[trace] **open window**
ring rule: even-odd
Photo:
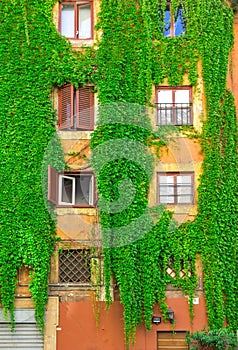
[[[77,89],[71,84],[67,84],[59,89],[58,112],[58,128],[61,130],[94,130],[94,95],[90,88],[91,87],[81,87]]]
[[[93,38],[93,1],[75,1],[69,0],[67,1],[63,1],[60,4],[60,31],[62,35],[70,39],[84,39],[84,40]]]
[[[185,25],[184,15],[184,11],[181,3],[177,8],[173,8],[171,2],[166,2],[165,10],[164,11],[160,10],[159,12],[161,16],[163,19],[163,33],[164,37],[176,37],[181,35],[185,33],[186,26]]]
[[[156,91],[156,102],[157,112],[156,125],[179,125],[177,126],[186,125],[192,125],[193,121],[192,120],[192,94],[191,87],[181,86],[183,87],[159,87]]]
[[[180,172],[182,173],[158,173],[158,203],[161,204],[194,204],[194,174],[192,173]]]
[[[56,170],[49,166],[48,171],[48,200],[54,204],[61,206],[69,206],[84,207],[93,206],[95,202],[95,179],[93,174],[89,172],[85,172],[69,173],[58,174]]]

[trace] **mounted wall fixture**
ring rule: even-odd
[[[175,323],[174,322],[174,312],[171,307],[170,309],[169,307],[168,312],[168,317],[171,324]]]
[[[153,316],[152,319],[152,323],[157,325],[161,323],[161,317],[155,316]]]

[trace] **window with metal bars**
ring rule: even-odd
[[[181,172],[181,173],[157,173],[158,179],[158,204],[190,204],[194,203],[194,174],[192,173]]]
[[[169,87],[159,87],[156,92],[156,125],[192,125],[193,121],[192,120],[192,104],[191,87],[175,87],[177,88]]]
[[[189,278],[192,274],[192,267],[191,265],[192,261],[191,258],[188,262],[188,271],[186,271],[184,260],[180,259],[180,266],[181,268],[179,272],[176,271],[174,264],[175,264],[174,257],[172,256],[169,261],[168,264],[166,271],[169,276],[173,279],[176,280],[179,276],[179,278],[184,279],[187,275]]]
[[[63,0],[60,4],[60,13],[59,30],[62,35],[70,39],[77,39],[82,40],[93,39],[93,0],[87,1]]]
[[[94,95],[90,87],[83,87],[76,89],[72,84],[67,84],[59,89],[58,110],[58,128],[61,130],[94,130]]]
[[[90,255],[90,250],[86,249],[75,249],[73,250],[64,250],[59,256],[59,283],[73,283],[86,284],[90,284],[91,280]]]

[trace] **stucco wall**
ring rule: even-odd
[[[110,309],[106,311],[104,303],[101,303],[101,311],[98,329],[96,325],[91,302],[61,302],[59,305],[59,322],[57,334],[57,350],[121,350],[125,349],[124,341],[123,322],[123,309],[120,302],[114,302]],[[199,297],[199,304],[194,306],[195,316],[193,322],[193,326],[191,326],[189,315],[188,302],[186,298],[171,298],[167,299],[168,305],[175,311],[175,331],[186,330],[194,331],[203,329],[207,324],[205,313],[205,303],[203,297]],[[147,350],[156,349],[157,339],[157,332],[165,330],[171,331],[173,326],[168,322],[164,323],[162,318],[161,324],[157,325],[153,324],[151,330],[147,331],[144,326],[139,326],[136,335],[136,344],[130,350]],[[162,316],[158,311],[158,306],[155,306],[153,315]]]

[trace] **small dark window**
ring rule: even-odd
[[[161,87],[157,89],[156,96],[156,105],[157,109],[156,118],[156,125],[192,125],[192,118],[191,87]]]
[[[59,89],[58,112],[58,128],[61,130],[93,130],[94,126],[94,95],[89,87],[82,87],[76,90],[73,85],[67,84]]]
[[[194,203],[194,177],[193,173],[189,173],[183,172],[185,173],[158,173],[158,200],[159,204],[190,204]]]
[[[185,24],[183,10],[182,5],[180,5],[175,9],[173,9],[170,2],[166,3],[165,11],[160,10],[159,12],[162,16],[163,13],[163,20],[164,24],[163,29],[163,35],[166,37],[170,37],[168,36],[174,37],[179,36],[185,33]]]
[[[91,282],[90,254],[90,250],[84,249],[77,249],[73,250],[64,250],[59,256],[59,283],[78,283],[87,284]]]
[[[84,40],[93,38],[93,5],[92,1],[73,1],[67,0],[69,1],[63,1],[60,5],[60,31],[62,35],[68,38],[73,39],[79,39]]]

